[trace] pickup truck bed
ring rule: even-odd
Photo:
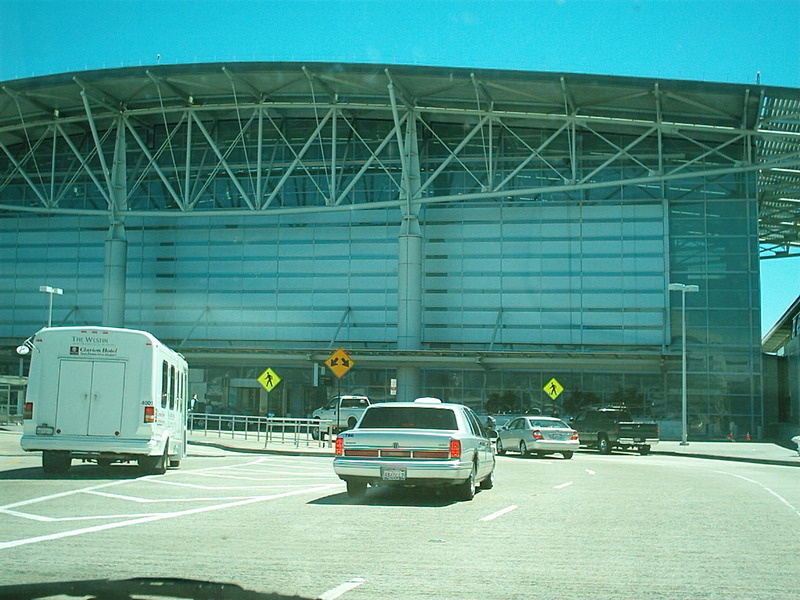
[[[626,409],[615,408],[589,409],[581,412],[570,423],[579,433],[581,444],[591,447],[596,447],[601,453],[608,454],[615,448],[623,450],[636,449],[642,454],[649,454],[652,445],[659,443],[659,431],[658,426],[655,422],[637,421],[631,419],[631,415]]]

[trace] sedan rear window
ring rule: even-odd
[[[539,420],[531,419],[529,421],[532,428],[569,428],[567,424],[562,421],[554,420]]]
[[[377,428],[396,429],[409,428],[447,430],[457,430],[457,420],[453,410],[442,408],[398,407],[379,407],[367,409],[358,428]]]

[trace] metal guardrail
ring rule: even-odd
[[[0,406],[0,425],[6,425],[8,424],[17,425],[22,423],[23,419],[21,414],[15,414],[8,410],[8,407]]]
[[[205,435],[215,435],[220,438],[225,437],[264,441],[265,445],[271,442],[294,445],[296,447],[303,445],[307,446],[330,447],[335,437],[333,433],[333,422],[328,420],[297,418],[286,418],[240,415],[201,413],[190,413],[188,419],[188,431]]]

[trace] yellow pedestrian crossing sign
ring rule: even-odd
[[[280,383],[281,379],[275,371],[268,367],[257,379],[261,384],[267,392],[270,392]]]
[[[543,388],[544,392],[554,400],[561,394],[564,388],[554,377]]]
[[[354,364],[347,352],[342,348],[338,348],[325,362],[326,365],[339,379],[346,374]]]

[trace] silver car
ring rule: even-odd
[[[539,456],[555,453],[560,453],[566,459],[572,458],[574,451],[578,449],[580,444],[578,432],[561,420],[553,417],[527,416],[516,418],[500,428],[496,442],[496,453],[502,455],[509,451],[515,451],[524,456],[534,453]]]
[[[440,487],[451,488],[459,499],[472,500],[477,484],[482,489],[493,488],[495,459],[491,442],[485,429],[470,408],[459,404],[443,403],[437,398],[420,398],[412,402],[390,402],[370,405],[354,429],[343,432],[337,437],[333,465],[335,473],[346,482],[348,494],[353,497],[361,497],[369,486]]]

